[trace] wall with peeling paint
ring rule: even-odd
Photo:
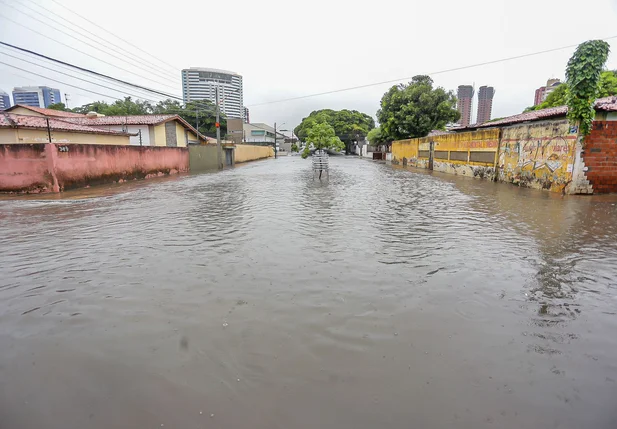
[[[12,144],[0,145],[0,192],[53,192],[99,184],[160,176],[188,171],[189,165],[188,148],[183,148],[134,146],[65,144]]]
[[[571,180],[574,168],[575,150],[578,135],[576,127],[571,127],[567,119],[559,119],[519,124],[502,128],[499,159],[499,180],[527,187],[538,189],[545,189],[556,192],[563,192]]]

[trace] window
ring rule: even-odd
[[[263,130],[251,130],[251,135],[254,136],[263,136],[265,135],[265,131]]]

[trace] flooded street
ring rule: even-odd
[[[0,429],[155,428],[248,428],[253,429],[378,428],[617,428],[617,196],[569,197],[454,176],[431,174],[353,158],[331,157],[330,181],[314,182],[309,161],[294,156],[243,165],[220,173],[178,177],[69,194],[70,198],[25,198],[0,200]]]

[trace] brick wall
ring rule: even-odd
[[[584,163],[587,168],[586,177],[593,187],[594,193],[604,193],[617,192],[617,121],[594,121],[592,131],[585,139],[585,143],[583,157]]]

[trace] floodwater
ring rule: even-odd
[[[244,165],[224,172],[80,191],[63,198],[19,198],[0,201],[0,429],[155,428],[430,428],[617,428],[617,196],[569,197],[459,177],[426,173],[353,158],[332,158],[330,181],[313,180],[309,161],[291,157]]]

